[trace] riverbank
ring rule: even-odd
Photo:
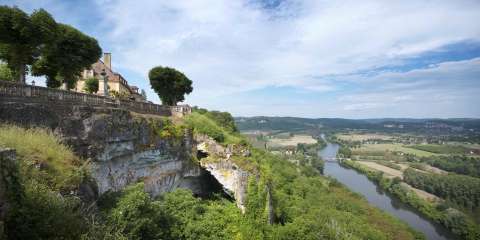
[[[430,219],[444,226],[452,232],[464,239],[473,240],[480,239],[480,231],[478,226],[464,214],[457,210],[450,208],[441,202],[430,202],[425,200],[420,197],[412,190],[403,184],[401,178],[397,177],[391,178],[384,176],[383,172],[372,169],[355,161],[349,160],[340,161],[340,165],[351,168],[365,175],[370,179],[375,182],[384,190],[392,194],[405,203],[411,206]]]

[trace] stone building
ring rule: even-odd
[[[146,96],[138,92],[139,88],[135,86],[130,86],[125,78],[119,73],[113,71],[111,63],[111,53],[104,53],[103,60],[100,59],[95,63],[91,66],[91,69],[85,69],[82,73],[82,77],[77,82],[76,86],[74,90],[78,92],[85,92],[84,90],[85,80],[89,78],[96,77],[99,81],[99,91],[94,94],[100,95],[104,95],[104,85],[103,78],[101,74],[103,70],[104,70],[108,79],[108,88],[110,93],[116,92],[115,93],[133,100],[141,102],[146,102]]]

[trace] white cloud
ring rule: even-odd
[[[335,89],[333,81],[329,86],[309,76],[326,76],[334,74],[346,74],[392,63],[400,59],[434,49],[449,43],[469,39],[480,39],[480,30],[476,23],[480,21],[480,3],[476,1],[438,1],[432,2],[412,1],[320,1],[316,0],[296,1],[286,1],[279,10],[265,10],[246,1],[201,0],[187,1],[167,1],[145,0],[140,3],[129,1],[99,1],[107,14],[103,17],[112,30],[107,34],[117,56],[116,61],[120,66],[146,76],[148,69],[158,64],[173,66],[185,72],[195,83],[195,92],[189,100],[194,102],[206,94],[217,96],[269,86],[293,86],[324,91]]]
[[[157,0],[129,1],[94,0],[97,6],[95,14],[102,13],[98,25],[102,29],[100,37],[105,50],[113,53],[113,63],[116,69],[139,77],[132,82],[143,88],[148,88],[147,71],[155,65],[165,65],[174,67],[182,71],[194,81],[194,91],[186,100],[192,104],[229,110],[237,114],[267,114],[265,110],[269,102],[265,100],[252,104],[250,99],[237,99],[233,106],[231,98],[243,92],[272,87],[290,87],[320,94],[335,93],[335,99],[326,104],[317,99],[309,101],[305,108],[272,101],[268,107],[270,115],[276,115],[273,110],[290,115],[322,114],[314,105],[321,105],[332,116],[346,116],[390,114],[392,105],[401,110],[408,105],[419,111],[435,114],[440,107],[415,107],[414,103],[424,100],[428,102],[438,99],[449,107],[446,101],[458,101],[467,99],[466,95],[479,88],[479,83],[471,78],[479,72],[473,70],[471,64],[478,65],[478,60],[459,63],[447,63],[404,73],[390,72],[377,72],[368,78],[357,73],[385,66],[402,64],[407,59],[449,44],[465,41],[480,41],[480,2],[476,0],[403,1],[357,0],[332,1],[322,0],[286,0],[276,9],[264,9],[250,0],[181,0],[175,1]],[[480,116],[479,111],[459,108],[450,114],[467,114]],[[156,95],[149,89],[149,97]],[[408,110],[405,114],[419,114]],[[76,20],[84,16],[71,16]],[[56,1],[46,0],[51,5]]]

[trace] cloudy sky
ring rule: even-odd
[[[127,78],[130,83],[146,90],[150,100],[160,102],[151,89],[147,77],[148,70],[156,65],[169,66],[183,71],[194,83],[194,92],[187,97],[186,103],[212,109],[228,111],[237,116],[253,116],[258,115],[281,116],[364,118],[387,117],[480,117],[480,0],[453,0],[421,1],[415,0],[369,1],[348,0],[342,1],[306,0],[143,0],[130,1],[96,0],[60,1],[48,0],[0,0],[1,4],[16,5],[29,13],[36,8],[45,8],[60,22],[69,24],[98,39],[103,51],[112,53],[113,68]]]

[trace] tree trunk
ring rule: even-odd
[[[26,82],[26,71],[25,64],[19,64],[17,72],[18,82],[18,83],[23,84],[27,83]]]

